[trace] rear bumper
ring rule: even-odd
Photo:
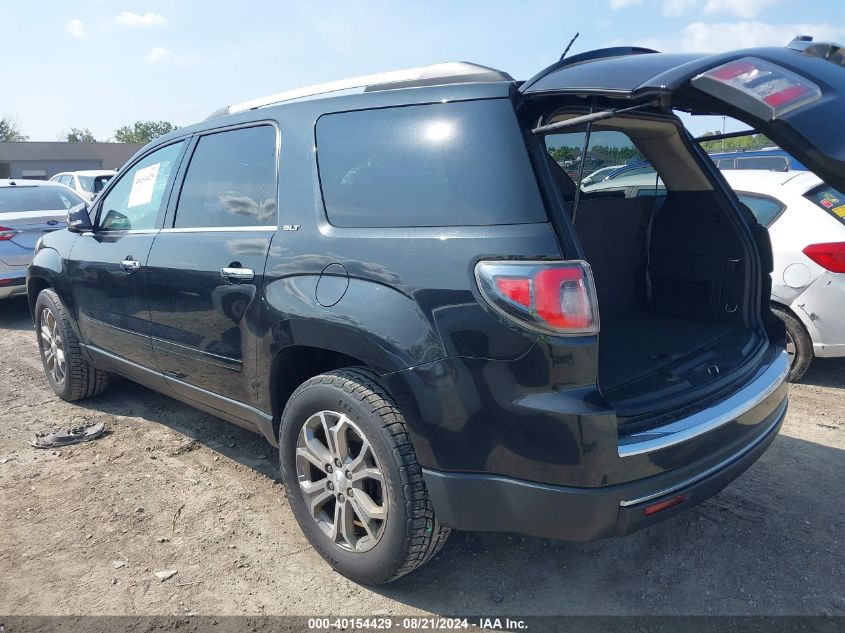
[[[760,425],[762,430],[754,439],[730,456],[715,464],[704,461],[667,473],[623,484],[594,488],[576,488],[534,483],[492,475],[449,473],[424,469],[423,474],[438,518],[443,525],[461,530],[508,532],[572,541],[589,541],[616,535],[625,535],[660,521],[697,504],[716,494],[757,460],[773,441],[784,419],[788,401],[784,398]],[[647,507],[682,495],[683,502],[649,516],[644,512]]]

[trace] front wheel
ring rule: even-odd
[[[290,398],[283,413],[280,432],[280,463],[290,505],[301,528],[313,547],[338,571],[351,579],[368,584],[381,584],[390,582],[412,571],[432,558],[444,545],[450,530],[441,526],[436,519],[403,417],[388,394],[362,370],[343,369],[316,376],[302,384]]]
[[[814,357],[812,340],[800,320],[786,310],[773,306],[772,310],[784,323],[786,327],[787,343],[787,350],[790,360],[790,366],[789,381],[795,382],[801,379],[808,369]]]
[[[83,355],[80,346],[79,341],[68,318],[65,308],[57,294],[50,288],[41,291],[36,300],[35,309],[35,324],[42,363],[48,382],[55,393],[61,398],[68,401],[74,401],[97,395],[107,387],[110,375],[93,367]]]

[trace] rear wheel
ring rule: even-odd
[[[93,367],[82,354],[79,342],[69,320],[64,307],[57,294],[50,288],[41,291],[36,300],[35,309],[35,324],[43,367],[50,386],[59,397],[70,402],[97,395],[107,387],[110,375]]]
[[[285,408],[280,428],[280,462],[290,504],[300,527],[314,548],[338,571],[354,580],[369,584],[388,583],[424,564],[443,547],[450,531],[439,524],[434,514],[403,417],[388,394],[365,371],[346,369],[323,374],[304,382],[292,395]]]
[[[814,357],[812,340],[800,320],[785,309],[773,306],[772,311],[785,322],[787,338],[787,352],[790,358],[790,367],[789,380],[793,382],[800,380],[804,376]]]

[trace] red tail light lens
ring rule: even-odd
[[[491,261],[477,263],[475,270],[477,283],[483,297],[495,310],[509,319],[535,331],[556,335],[575,335],[594,334],[599,331],[598,313],[594,282],[589,264],[582,261],[551,262],[535,261]]]
[[[697,76],[691,82],[693,86],[712,96],[729,103],[766,121],[772,120],[794,109],[804,106],[821,98],[821,90],[815,83],[778,65],[753,57],[746,57],[719,66]]]
[[[816,263],[829,271],[837,273],[845,273],[845,242],[838,242],[836,243],[827,243],[813,244],[809,245],[802,250],[804,254]]]
[[[19,232],[13,229],[0,226],[0,241],[4,241],[9,240]]]

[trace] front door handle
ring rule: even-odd
[[[128,274],[132,274],[141,268],[141,263],[133,258],[132,256],[127,256],[124,260],[119,263],[124,272]]]
[[[231,281],[249,281],[254,279],[255,275],[254,270],[249,268],[235,267],[225,267],[221,269],[221,276]]]

